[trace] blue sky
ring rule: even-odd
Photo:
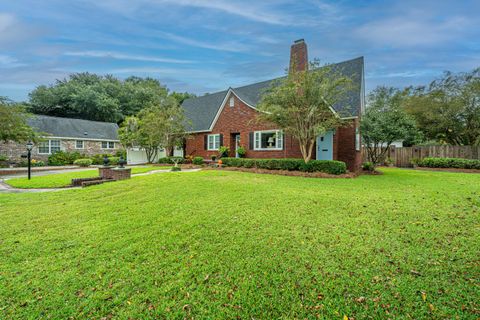
[[[480,1],[411,1],[331,1],[321,0],[299,1],[248,0],[242,1],[213,0],[0,0],[0,94],[18,101],[27,99],[29,92],[39,84],[49,84],[74,72],[88,71],[100,74],[112,74],[123,79],[131,75],[155,77],[172,90],[201,94],[260,81],[283,75],[289,59],[289,48],[294,39],[304,38],[308,45],[310,58],[319,58],[323,63],[336,62],[362,56],[366,59],[366,85],[368,91],[378,85],[404,86],[426,83],[438,76],[445,70],[468,71],[480,66]]]

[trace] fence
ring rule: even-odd
[[[402,147],[396,147],[392,146],[386,156],[391,159],[396,167],[411,167],[411,160],[415,158],[422,159],[426,157],[455,158],[476,159],[480,159],[480,147],[468,146],[457,146],[441,145],[437,146],[424,146]],[[363,161],[367,161],[366,149],[363,147]]]

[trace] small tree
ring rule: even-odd
[[[300,149],[305,162],[310,161],[317,136],[345,124],[332,109],[337,102],[341,101],[345,94],[351,87],[351,80],[343,76],[327,65],[319,68],[319,64],[317,60],[309,64],[309,71],[299,71],[293,66],[287,76],[276,83],[264,94],[258,108],[260,113],[257,119],[275,124],[294,137],[299,141]]]
[[[366,111],[362,118],[360,126],[361,133],[367,154],[368,160],[375,166],[384,161],[391,144],[395,141],[404,140],[414,141],[419,139],[419,132],[416,127],[415,120],[405,113],[401,106],[403,96],[401,92],[397,89],[389,87],[378,87],[368,95]]]
[[[172,155],[174,147],[182,145],[186,136],[185,129],[185,118],[182,109],[174,98],[169,97],[162,100],[161,105],[154,105],[144,109],[136,116],[128,117],[124,122],[120,130],[120,138],[123,144],[128,147],[139,146],[145,150],[148,162],[153,162],[157,156],[159,148],[165,148],[168,157]]]
[[[19,142],[24,142],[29,140],[33,141],[37,138],[35,132],[27,123],[27,119],[29,116],[25,111],[24,107],[18,104],[16,104],[4,97],[0,97],[0,141],[6,142],[10,141]]]

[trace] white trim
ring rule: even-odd
[[[46,139],[50,139],[67,140],[75,140],[94,141],[108,141],[118,143],[120,143],[120,140],[106,139],[101,139],[87,138],[73,137],[69,137],[51,136],[41,136],[40,138]]]
[[[207,151],[216,151],[220,148],[221,144],[220,138],[220,134],[211,134],[207,135]],[[211,136],[213,140],[213,148],[210,148],[210,140]],[[218,135],[218,145],[216,148],[216,139]]]
[[[262,130],[254,131],[254,146],[253,150],[256,151],[276,151],[283,150],[284,142],[284,137],[283,130],[277,129],[273,129],[269,130]],[[273,148],[262,148],[261,145],[261,137],[262,133],[272,133],[279,134],[280,132],[281,138],[281,139],[276,138],[275,144],[278,145],[278,141],[281,141],[281,147],[277,146]],[[259,139],[260,137],[259,143],[259,147],[257,147],[257,134],[259,134]]]
[[[58,141],[59,143],[59,150],[57,151],[62,151],[62,141],[58,139],[49,139],[46,141],[41,141],[38,143],[46,143],[48,144],[47,149],[48,147],[48,152],[40,152],[40,146],[36,144],[37,154],[42,155],[51,155],[52,153],[52,141]]]
[[[106,150],[114,150],[115,148],[115,143],[114,141],[102,140],[100,143],[101,149]],[[106,144],[107,142],[107,146],[105,149],[103,146],[104,141]],[[113,143],[114,144],[113,147],[110,147],[110,143]]]
[[[75,149],[80,150],[84,150],[85,148],[85,140],[75,140]],[[77,147],[77,142],[82,142],[82,147],[80,148]]]

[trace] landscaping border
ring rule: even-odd
[[[277,170],[262,169],[256,168],[234,167],[205,167],[204,170],[233,171],[252,173],[263,174],[269,174],[287,176],[305,177],[312,178],[333,178],[350,179],[358,177],[359,175],[358,173],[352,172],[337,175],[320,172],[309,172],[299,171]]]

